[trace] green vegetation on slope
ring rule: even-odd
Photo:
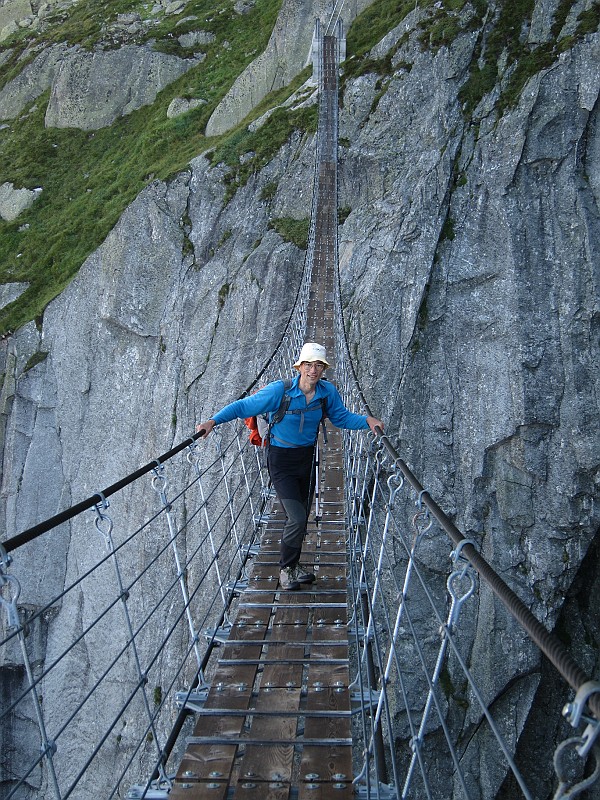
[[[316,104],[293,109],[277,107],[261,126],[252,133],[245,124],[223,138],[215,150],[207,154],[212,163],[225,163],[231,168],[225,179],[227,186],[226,199],[231,198],[240,187],[245,185],[251,175],[257,172],[270,161],[295,129],[311,133],[316,132],[318,121],[318,109]],[[260,116],[262,111],[277,105],[279,97],[285,100],[292,90],[305,82],[311,71],[307,68],[295,80],[290,87],[271,94],[253,112],[252,117]]]
[[[87,256],[101,244],[123,211],[147,183],[155,178],[163,179],[185,167],[189,160],[213,144],[202,135],[208,118],[240,72],[265,48],[279,10],[282,0],[258,0],[253,11],[240,17],[226,3],[222,14],[213,2],[188,2],[185,16],[196,15],[195,28],[213,32],[217,40],[204,49],[207,59],[161,92],[154,103],[116,121],[111,127],[92,132],[69,129],[45,129],[44,116],[48,95],[39,98],[22,116],[0,132],[0,184],[9,181],[17,188],[44,188],[34,205],[11,223],[0,221],[0,282],[30,282],[30,287],[23,295],[0,312],[0,331],[12,330],[40,315],[47,303],[69,283]],[[91,46],[101,36],[103,20],[136,7],[135,3],[89,0],[72,8],[68,19],[44,35],[44,41],[54,40]],[[168,120],[165,112],[173,97],[202,98],[208,103],[180,117]],[[154,38],[159,30],[168,44],[179,16],[151,30]],[[21,37],[8,43],[20,54],[28,42]],[[191,22],[176,29],[177,37],[190,28]],[[5,67],[11,73],[10,62]]]
[[[219,139],[207,140],[203,134],[208,118],[237,76],[265,47],[283,0],[257,0],[255,8],[246,15],[237,15],[226,0],[188,0],[184,15],[166,17],[139,40],[153,39],[155,48],[184,57],[192,55],[177,40],[185,32],[202,29],[215,35],[215,42],[201,48],[207,59],[161,92],[154,103],[116,121],[111,127],[92,132],[44,128],[44,116],[48,95],[39,98],[22,116],[0,132],[0,184],[10,180],[16,188],[44,188],[36,202],[13,223],[0,221],[0,282],[28,282],[31,287],[16,301],[0,311],[0,332],[16,328],[41,314],[47,303],[69,283],[87,256],[101,244],[128,204],[154,178],[164,179],[184,168],[194,156],[209,149],[212,162],[228,164],[227,199],[270,160],[294,130],[315,131],[317,122],[316,105],[287,110],[279,106],[307,78],[310,68],[285,89],[272,93],[251,115],[252,120],[276,107],[264,125],[250,133],[246,122]],[[478,40],[470,74],[460,93],[464,114],[470,117],[480,100],[498,84],[500,66],[505,77],[497,107],[499,113],[516,101],[527,80],[587,33],[598,30],[600,10],[597,4],[579,15],[574,34],[557,41],[574,1],[561,0],[555,11],[551,42],[533,47],[526,40],[534,0],[490,3],[485,0],[419,0],[417,7],[423,13],[419,35],[420,47],[436,50],[451,43],[461,31],[478,31]],[[129,0],[87,0],[64,12],[55,12],[54,26],[41,36],[25,29],[3,44],[13,52],[2,68],[0,86],[13,78],[38,51],[42,43],[66,42],[90,49],[99,41],[107,42],[108,29],[119,13],[135,11],[148,18],[150,5]],[[392,61],[407,37],[403,37],[384,59],[370,58],[369,50],[416,8],[414,0],[377,0],[357,17],[349,31],[343,81],[371,71],[385,77],[411,65]],[[173,97],[205,99],[206,104],[182,116],[168,121],[165,111]],[[302,230],[289,234],[284,232],[303,241]]]
[[[465,115],[470,116],[481,99],[495,88],[502,74],[506,74],[497,106],[499,115],[516,103],[527,81],[541,70],[550,66],[562,52],[570,48],[583,36],[598,30],[600,22],[600,5],[596,3],[578,15],[575,31],[559,40],[559,35],[575,3],[575,0],[560,0],[555,10],[550,41],[535,46],[526,41],[536,0],[514,0],[510,2],[481,0],[421,0],[417,3],[400,0],[380,0],[367,8],[353,23],[347,39],[347,61],[344,66],[344,81],[369,72],[384,76],[393,74],[399,67],[392,60],[407,38],[403,36],[384,58],[376,59],[369,56],[369,51],[411,11],[418,9],[425,14],[419,24],[420,31],[419,40],[422,48],[434,50],[450,45],[461,32],[478,31],[478,39],[468,79],[459,94]]]
[[[301,249],[306,249],[308,245],[310,226],[310,218],[299,220],[287,218],[274,218],[270,223],[270,227],[278,232],[283,239],[291,242]]]

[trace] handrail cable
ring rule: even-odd
[[[380,440],[392,459],[394,467],[398,469],[409,483],[418,496],[419,506],[425,506],[434,517],[456,546],[461,546],[461,551],[509,612],[519,623],[539,648],[574,690],[578,690],[588,681],[588,677],[567,650],[563,643],[539,621],[516,594],[487,562],[439,506],[416,477],[402,458],[387,435],[378,428]],[[359,383],[350,354],[346,333],[346,328],[342,321],[340,329],[347,360],[360,400],[367,414],[373,415]],[[600,721],[600,697],[593,694],[588,698],[588,703],[596,718]],[[343,310],[340,304],[340,313],[343,322]]]

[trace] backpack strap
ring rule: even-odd
[[[292,411],[288,411],[291,402],[291,398],[286,392],[291,388],[293,380],[287,378],[284,382],[284,390],[281,402],[277,410],[273,415],[269,423],[266,441],[270,444],[272,426],[282,421],[287,413],[304,415],[305,409],[299,409]],[[325,420],[327,416],[327,398],[323,397],[319,399],[321,409],[321,418],[320,425],[322,426],[324,442],[327,443],[327,434],[325,426]]]
[[[267,432],[265,438],[267,445],[270,444],[271,432],[272,427],[283,419],[288,409],[291,402],[291,398],[286,392],[291,388],[293,380],[289,378],[283,381],[283,394],[278,409],[273,414],[268,424]]]
[[[291,397],[286,392],[291,388],[293,379],[289,378],[283,381],[283,394],[278,408],[274,413],[270,421],[269,427],[280,422],[284,417],[288,409],[291,402]]]

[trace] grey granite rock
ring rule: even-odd
[[[32,206],[43,190],[39,188],[32,190],[24,188],[15,188],[13,184],[9,182],[5,182],[0,187],[0,217],[8,222],[13,221],[26,209]]]
[[[197,59],[184,59],[158,52],[146,47],[127,45],[115,50],[89,52],[77,47],[55,45],[44,50],[16,77],[0,90],[0,119],[14,119],[34,100],[50,87],[51,92],[45,118],[46,126],[63,128],[74,127],[86,130],[93,130],[110,125],[116,119],[154,101],[158,92],[198,63]]]
[[[465,118],[459,96],[477,45],[477,32],[467,32],[435,53],[419,47],[418,8],[373,51],[378,59],[394,48],[395,71],[383,84],[375,72],[347,82],[340,110],[340,205],[350,210],[339,234],[342,295],[351,352],[367,400],[420,480],[548,629],[555,625],[566,597],[584,597],[578,574],[597,575],[598,481],[600,460],[598,254],[600,239],[599,34],[591,34],[528,82],[518,103],[497,118],[490,98],[484,98],[473,118]],[[225,205],[227,169],[199,157],[169,183],[155,182],[141,193],[66,290],[48,306],[40,332],[33,322],[2,343],[3,476],[0,497],[0,520],[9,536],[123,476],[192,433],[194,423],[241,393],[276,344],[287,319],[302,269],[303,253],[269,229],[270,216],[309,216],[315,140],[298,134]],[[504,711],[509,744],[517,746],[529,719],[545,718],[548,728],[534,730],[537,740],[554,739],[557,728],[537,694],[541,671],[539,652],[483,585],[469,625],[461,628],[461,646],[478,669],[485,698]],[[452,722],[469,743],[463,758],[480,777],[472,796],[494,797],[505,777],[470,698]],[[27,558],[21,566],[29,606],[40,605],[63,580],[65,572],[89,560],[81,528],[69,527],[43,578]],[[574,650],[585,655],[585,670],[598,671],[598,654],[582,622],[572,628]],[[537,40],[546,36],[553,4],[540,1],[531,30]],[[246,98],[258,96],[262,78],[248,72]],[[424,568],[436,568],[438,540],[423,553]],[[597,596],[585,597],[587,619],[599,619]],[[70,608],[62,623],[76,629],[82,620]],[[137,517],[138,501],[132,497],[123,526]],[[398,747],[408,747],[407,726],[398,726]],[[459,788],[443,786],[439,797],[460,797]],[[42,362],[25,369],[34,353],[49,353]],[[265,187],[278,187],[269,202],[260,198]],[[49,648],[61,629],[56,625],[47,631]],[[116,766],[100,764],[98,778]]]
[[[62,62],[54,78],[49,102],[46,113],[46,126],[63,128],[70,127],[92,130],[110,125],[117,117],[126,115],[141,107],[152,103],[159,91],[195,65],[195,60],[185,60],[145,48],[129,45],[117,50],[91,53],[80,52]],[[123,75],[129,76],[127,80],[123,81]]]

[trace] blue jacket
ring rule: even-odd
[[[312,445],[316,439],[318,428],[322,415],[320,398],[326,398],[326,415],[336,427],[358,430],[369,430],[365,415],[354,414],[344,406],[338,391],[334,385],[328,381],[320,380],[316,383],[314,399],[307,406],[305,396],[298,386],[300,376],[296,375],[287,393],[291,399],[288,411],[283,420],[271,429],[271,446],[296,447]],[[283,381],[274,381],[254,394],[229,404],[211,417],[217,425],[236,419],[267,414],[269,418],[279,408],[284,388]],[[304,413],[289,413],[295,411]]]

